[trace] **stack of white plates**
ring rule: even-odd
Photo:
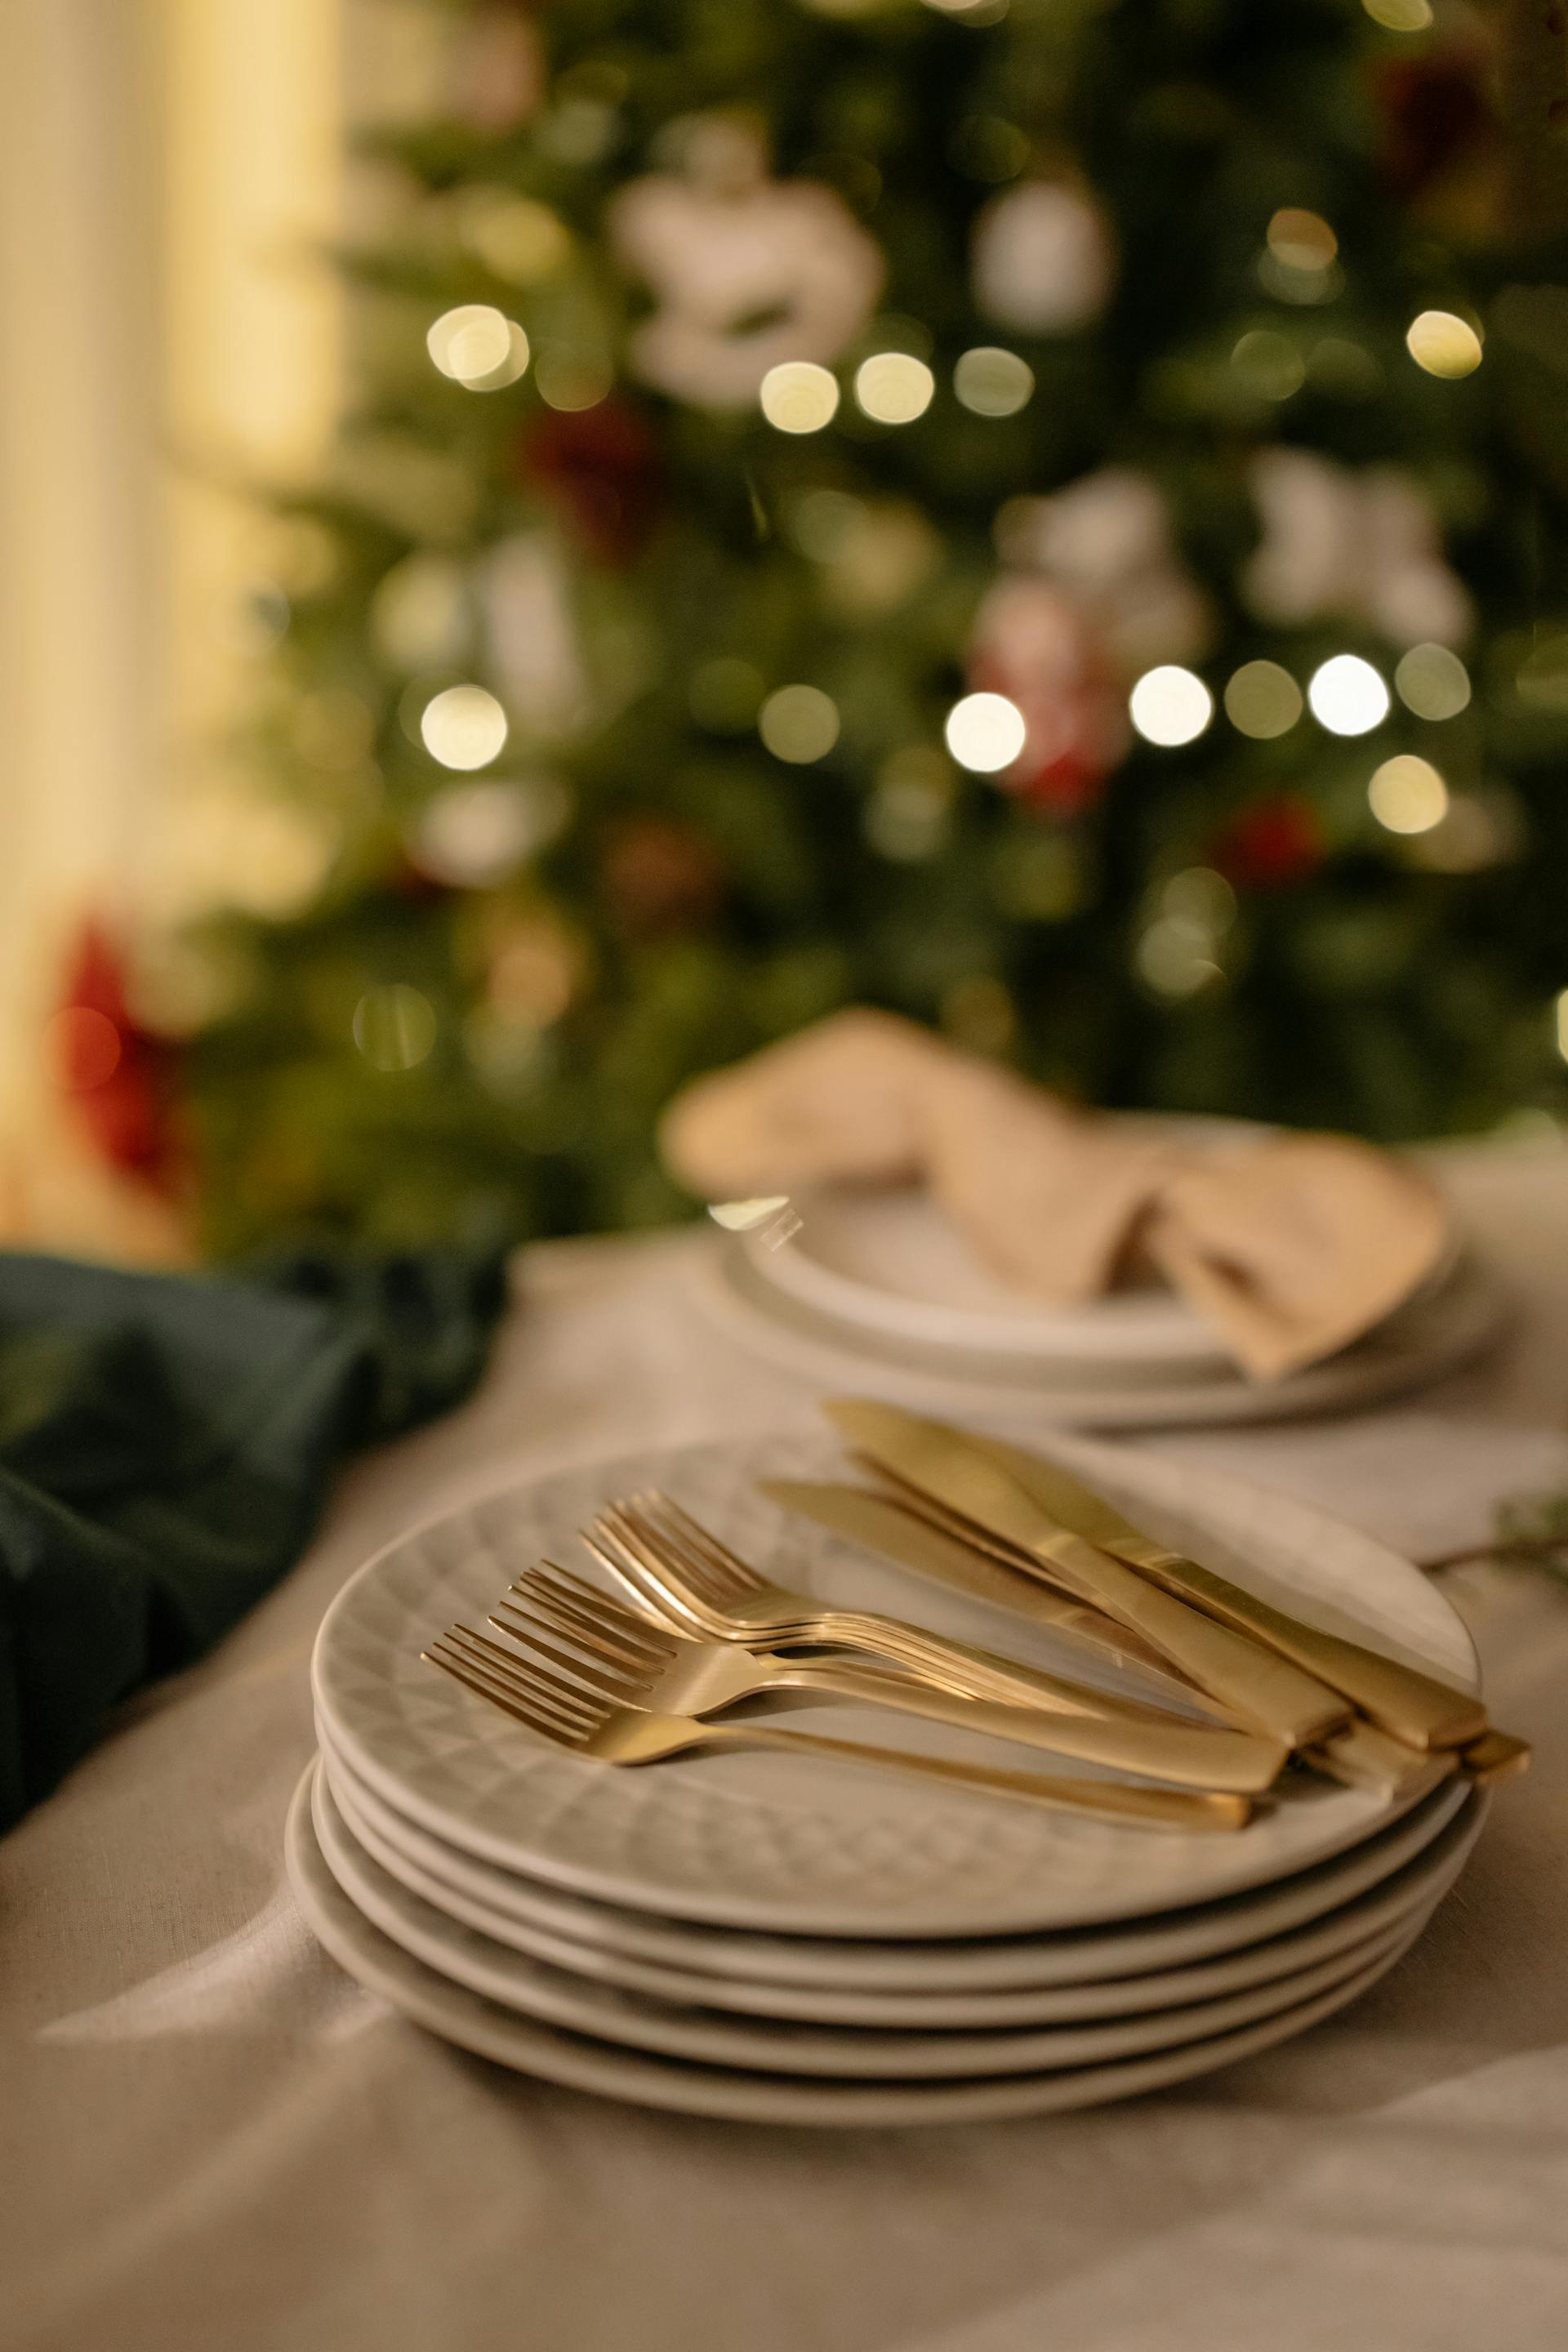
[[[716,1240],[702,1293],[710,1307],[743,1343],[827,1386],[857,1387],[933,1411],[1027,1412],[1056,1423],[1107,1427],[1231,1422],[1360,1406],[1441,1375],[1475,1353],[1498,1331],[1502,1304],[1495,1283],[1457,1248],[1427,1286],[1384,1323],[1333,1359],[1284,1380],[1261,1385],[1245,1379],[1215,1331],[1181,1297],[1151,1281],[1067,1310],[1055,1310],[995,1276],[921,1190],[823,1190],[795,1202],[801,1229],[778,1247],[763,1233]]]
[[[504,1493],[401,1539],[359,1571],[325,1618],[313,1666],[321,1755],[298,1795],[288,1832],[291,1877],[319,1937],[349,1972],[434,2032],[525,2073],[651,2105],[779,2123],[887,2125],[1042,2113],[1119,2098],[1212,2070],[1298,2033],[1355,1998],[1398,1961],[1462,1867],[1486,1809],[1482,1794],[1454,1780],[1402,1806],[1304,1775],[1241,1833],[1204,1837],[1143,1831],[817,1759],[723,1752],[627,1770],[563,1753],[421,1661],[420,1647],[455,1619],[479,1625],[510,1579],[544,1556],[588,1569],[574,1533],[606,1499],[662,1486],[780,1580],[1053,1662],[1048,1639],[993,1610],[942,1596],[766,1503],[757,1478],[840,1475],[830,1444],[797,1437],[638,1457]],[[1379,1545],[1303,1506],[1190,1468],[1077,1442],[1065,1457],[1158,1536],[1337,1625],[1473,1688],[1476,1663],[1461,1622],[1416,1570]],[[1019,1752],[909,1719],[835,1707],[801,1716],[798,1727],[1016,1763]]]

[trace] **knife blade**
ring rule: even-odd
[[[1169,1661],[1237,1717],[1295,1748],[1318,1741],[1349,1723],[1353,1708],[1338,1692],[1292,1662],[1166,1591],[1121,1559],[1060,1526],[1013,1474],[955,1431],[869,1400],[837,1400],[825,1405],[829,1418],[857,1449],[1040,1561],[1047,1574],[1152,1642]]]
[[[1486,1707],[1478,1697],[1344,1636],[1313,1628],[1206,1568],[1154,1542],[1064,1467],[998,1440],[978,1437],[967,1441],[1018,1481],[1054,1521],[1115,1556],[1221,1622],[1254,1636],[1351,1699],[1371,1721],[1394,1737],[1421,1749],[1459,1748],[1481,1737],[1489,1727]]]
[[[1208,1708],[1221,1720],[1236,1720],[1194,1687],[1162,1673],[1157,1652],[1098,1611],[1073,1601],[1030,1574],[1025,1556],[901,1482],[894,1494],[840,1484],[763,1480],[759,1486],[773,1500],[956,1591],[1008,1611],[1063,1639],[1082,1644],[1116,1665],[1129,1685],[1159,1699]],[[1345,1785],[1368,1790],[1386,1801],[1411,1801],[1436,1787],[1460,1764],[1455,1751],[1421,1750],[1360,1718],[1300,1752],[1300,1761]],[[1493,1777],[1520,1767],[1500,1756],[1489,1761]]]
[[[1039,1580],[918,1517],[899,1500],[847,1483],[763,1479],[758,1489],[776,1505],[898,1564],[945,1590],[1003,1610],[1118,1669],[1128,1696],[1142,1694],[1154,1703],[1208,1712],[1209,1704],[1199,1691],[1163,1671],[1153,1652],[1100,1612],[1047,1587]]]

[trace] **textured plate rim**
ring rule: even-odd
[[[323,1616],[312,1655],[311,1680],[318,1717],[325,1722],[333,1748],[395,1809],[450,1843],[505,1868],[621,1907],[779,1934],[916,1941],[997,1937],[1094,1926],[1213,1901],[1296,1874],[1358,1844],[1412,1809],[1417,1799],[1336,1827],[1328,1844],[1280,1862],[1237,1839],[1205,1842],[1218,1864],[1220,1845],[1237,1865],[1227,1878],[1185,1895],[1168,1888],[1157,1904],[1135,1894],[1108,1911],[1097,1893],[1094,1910],[1047,1914],[992,1896],[989,1908],[976,1901],[963,1929],[933,1913],[907,1912],[895,1922],[820,1897],[809,1926],[800,1926],[800,1900],[664,1883],[634,1885],[625,1861],[615,1869],[577,1854],[535,1849],[522,1857],[515,1835],[503,1835],[403,1779],[338,1715],[331,1687],[341,1621],[352,1618],[363,1587],[406,1547],[477,1511],[581,1478],[605,1493],[657,1481],[713,1457],[749,1456],[780,1447],[792,1454],[805,1442],[802,1432],[786,1432],[734,1444],[659,1448],[521,1481],[440,1514],[392,1539],[345,1582]],[[1474,1645],[1458,1614],[1413,1566],[1385,1546],[1308,1503],[1222,1473],[1143,1454],[1117,1454],[1114,1471],[1151,1471],[1149,1503],[1157,1503],[1162,1484],[1189,1485],[1194,1475],[1247,1518],[1258,1514],[1296,1522],[1298,1546],[1309,1551],[1348,1541],[1431,1608],[1467,1661],[1458,1672],[1472,1689],[1478,1685]],[[1218,1507],[1215,1533],[1225,1541],[1226,1510]],[[1355,1792],[1341,1790],[1342,1806]]]
[[[1136,2011],[1121,2017],[1012,2027],[900,2029],[726,2016],[643,1997],[521,1956],[413,1895],[361,1848],[338,1808],[320,1759],[311,1790],[315,1834],[328,1867],[351,1902],[384,1936],[439,1974],[531,2021],[651,2053],[747,2071],[816,2078],[936,2080],[1067,2071],[1233,2030],[1330,1990],[1422,1930],[1437,1903],[1436,1895],[1342,1951],[1257,1984],[1228,1990],[1192,2006]],[[455,1949],[446,1931],[460,1927]],[[952,2063],[963,2053],[980,2063]]]
[[[879,2127],[997,2120],[1107,2104],[1213,2072],[1288,2041],[1352,2003],[1397,1964],[1408,1944],[1329,1994],[1228,2035],[1102,2066],[1057,2074],[934,2085],[813,2084],[684,2063],[621,2050],[522,2021],[415,1961],[369,1925],[335,1885],[315,1843],[309,1811],[314,1759],[296,1789],[286,1832],[286,1864],[297,1900],[316,1937],[346,1974],[412,2021],[442,2039],[519,2073],[614,2100],[724,2120],[805,2126]]]
[[[772,1250],[754,1234],[739,1237],[740,1251],[763,1286],[826,1314],[847,1328],[876,1332],[885,1339],[908,1339],[1005,1355],[1035,1356],[1080,1368],[1113,1363],[1224,1366],[1228,1360],[1223,1343],[1188,1304],[1168,1289],[1153,1287],[1149,1295],[1121,1293],[1082,1307],[1052,1311],[1044,1301],[1029,1301],[1016,1317],[932,1302],[859,1278],[816,1256],[802,1244],[813,1217],[896,1197],[901,1202],[922,1203],[933,1221],[942,1222],[942,1212],[920,1186],[858,1188],[826,1186],[798,1196],[793,1205],[804,1221],[804,1234]]]
[[[782,1984],[901,1991],[923,1986],[939,1968],[967,1992],[1115,1980],[1244,1949],[1328,1915],[1408,1867],[1458,1824],[1485,1822],[1487,1795],[1455,1778],[1440,1785],[1398,1819],[1360,1843],[1290,1876],[1202,1905],[1097,1927],[1050,1929],[990,1937],[910,1940],[784,1936],[630,1909],[510,1872],[442,1841],[421,1822],[410,1821],[375,1790],[368,1792],[403,1829],[440,1848],[458,1871],[493,1874],[523,1906],[580,1905],[591,1912],[602,1948],[659,1958],[671,1951],[679,1966],[695,1940],[709,1956],[715,1972],[764,1976]],[[346,1773],[356,1796],[365,1787],[335,1748],[330,1727],[318,1717],[317,1738],[331,1767]]]
[[[958,1349],[930,1350],[927,1361],[890,1340],[879,1349],[863,1334],[771,1289],[761,1294],[748,1283],[749,1265],[730,1242],[700,1250],[691,1296],[714,1327],[750,1352],[826,1389],[862,1388],[927,1410],[1017,1415],[1025,1411],[1059,1427],[1118,1430],[1225,1426],[1307,1418],[1365,1406],[1431,1384],[1461,1368],[1500,1339],[1510,1317],[1508,1293],[1488,1270],[1468,1260],[1452,1286],[1410,1310],[1438,1324],[1436,1336],[1388,1328],[1326,1362],[1272,1382],[1250,1382],[1239,1374],[1138,1386],[1131,1381],[1068,1380],[1061,1370],[1009,1373],[1002,1362]]]
[[[786,1983],[736,1973],[718,1974],[622,1954],[557,1932],[525,1926],[421,1868],[356,1809],[363,1800],[323,1743],[322,1766],[332,1800],[352,1834],[384,1871],[424,1901],[512,1950],[638,1995],[747,2016],[889,2030],[964,2029],[1071,2023],[1191,2003],[1298,1971],[1441,1901],[1464,1866],[1485,1822],[1485,1801],[1455,1813],[1413,1856],[1358,1895],[1280,1933],[1177,1967],[1109,1979],[1055,1983],[1014,1990],[881,1992]]]

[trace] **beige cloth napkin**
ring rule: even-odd
[[[1064,1307],[1105,1292],[1138,1257],[1152,1261],[1212,1325],[1250,1377],[1273,1380],[1332,1353],[1380,1322],[1434,1271],[1449,1247],[1448,1213],[1435,1188],[1414,1168],[1356,1140],[1324,1135],[1286,1135],[1245,1148],[1197,1150],[1068,1107],[1011,1073],[965,1055],[916,1025],[878,1012],[842,1013],[681,1092],[666,1112],[659,1138],[668,1167],[687,1188],[709,1201],[795,1190],[826,1181],[873,1184],[921,1181],[984,1259],[1005,1279]]]

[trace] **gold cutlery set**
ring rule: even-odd
[[[1476,1700],[1468,1637],[1440,1589],[1373,1539],[1286,1496],[1264,1496],[1197,1465],[1064,1439],[1054,1461],[868,1402],[830,1405],[832,1425],[559,1469],[419,1525],[362,1567],[325,1612],[311,1665],[320,1753],[298,1791],[286,1838],[290,1882],[319,1939],[362,1985],[428,2030],[521,2073],[658,2107],[756,2122],[889,2126],[1063,2112],[1191,2078],[1282,2042],[1343,2008],[1397,1965],[1456,1882],[1484,1825],[1491,1781],[1525,1761]]]
[[[489,1633],[456,1622],[423,1652],[427,1661],[556,1747],[612,1765],[646,1765],[704,1747],[759,1748],[861,1765],[1064,1811],[1168,1831],[1235,1832],[1285,1778],[1307,1771],[1407,1804],[1457,1775],[1487,1785],[1525,1769],[1526,1744],[1491,1728],[1480,1699],[1363,1642],[1309,1622],[1152,1539],[1058,1463],[870,1400],[829,1403],[827,1414],[873,1486],[763,1478],[760,1489],[777,1506],[927,1581],[1043,1631],[1098,1680],[1079,1681],[885,1614],[837,1608],[772,1581],[661,1493],[641,1494],[601,1509],[581,1534],[626,1601],[548,1561],[520,1574],[490,1613]],[[829,1701],[879,1709],[1048,1753],[1126,1778],[1065,1777],[804,1732],[731,1709],[783,1695],[808,1706]]]

